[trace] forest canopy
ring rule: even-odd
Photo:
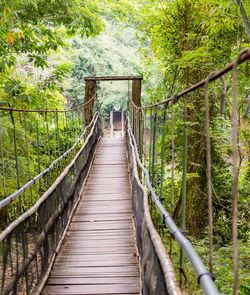
[[[83,104],[85,92],[84,78],[88,76],[143,76],[142,105],[156,103],[171,97],[208,76],[212,72],[222,68],[237,57],[241,51],[250,46],[250,0],[245,0],[75,0],[0,0],[0,106],[36,110],[66,110]],[[181,225],[181,206],[183,190],[183,172],[185,149],[183,141],[187,143],[186,191],[187,203],[186,232],[208,265],[208,252],[207,175],[204,88],[183,99],[166,114],[162,108],[145,112],[145,136],[144,164],[153,177],[152,183],[157,194],[161,196],[168,211],[174,215],[177,224]],[[81,133],[82,116],[80,112],[69,115],[15,115],[3,111],[0,115],[0,167],[3,172],[0,176],[0,199],[4,198],[46,167],[72,144]],[[214,244],[214,270],[219,278],[218,286],[222,294],[233,294],[232,287],[233,281],[231,252],[232,246],[232,148],[232,137],[233,73],[229,73],[208,86],[210,125],[207,130],[210,135],[212,164],[211,171],[213,200]],[[250,238],[249,191],[250,187],[250,131],[249,127],[250,91],[250,62],[238,66],[237,78],[237,103],[239,132],[237,139],[239,155],[238,180],[239,199],[238,204],[239,212],[237,221],[239,242],[240,264],[239,268],[240,294],[250,294],[249,260]],[[126,82],[97,84],[98,110],[107,122],[111,110],[118,109],[129,111],[127,98],[132,86]],[[199,294],[191,268],[188,263],[184,272],[194,279],[187,290],[187,294]],[[25,206],[29,207],[47,187],[43,182],[33,201]],[[175,209],[171,198],[175,191]],[[178,265],[178,258],[173,258],[173,264]],[[14,219],[16,214],[11,211],[10,217]],[[13,158],[21,154],[19,162]],[[0,216],[10,218],[6,212]],[[17,133],[18,141],[12,144]],[[154,156],[151,144],[154,139]],[[172,247],[169,252],[178,250]]]

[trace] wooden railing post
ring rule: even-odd
[[[93,115],[93,109],[95,98],[94,96],[96,95],[96,80],[87,78],[85,78],[86,83],[85,86],[85,97],[84,104],[85,102],[84,109],[84,118],[85,126],[89,125],[92,119]]]
[[[141,107],[141,83],[142,79],[141,77],[139,78],[134,78],[132,84],[132,100],[135,105],[139,107]],[[138,112],[136,112],[136,117],[137,115],[136,122],[137,122],[136,125],[137,130],[134,131],[136,131],[135,134],[137,141],[139,152],[141,156],[142,139],[141,124],[141,110],[138,110]]]
[[[136,105],[140,107],[141,105],[141,82],[142,78],[135,78],[133,79],[132,88],[132,99],[135,104]]]

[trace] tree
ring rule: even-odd
[[[239,7],[239,8],[242,18],[245,29],[248,36],[249,42],[250,40],[250,22],[248,18],[247,14],[242,1],[240,0],[235,0],[235,2]]]
[[[34,61],[35,65],[43,67],[46,65],[46,54],[51,50],[56,50],[58,46],[63,45],[63,39],[61,35],[60,26],[64,25],[67,29],[67,33],[72,34],[76,32],[80,32],[84,36],[96,35],[102,30],[103,26],[98,7],[100,1],[91,1],[87,0],[83,2],[75,0],[55,0],[57,1],[33,0],[24,1],[16,0],[8,1],[2,0],[0,6],[0,17],[1,21],[0,30],[0,52],[1,56],[0,63],[0,68],[3,72],[6,66],[14,65],[18,54],[26,54],[30,60]]]
[[[138,42],[135,35],[135,30],[131,27],[123,23],[119,23],[113,19],[105,22],[106,30],[98,36],[87,39],[83,39],[79,37],[73,38],[73,46],[75,53],[73,60],[74,66],[69,82],[69,86],[66,92],[67,96],[71,97],[71,102],[76,105],[83,100],[84,92],[84,78],[88,76],[106,76],[139,75],[141,71],[139,55],[137,52]],[[111,108],[125,109],[127,105],[128,82],[124,81],[119,81],[115,82],[106,82],[98,83],[98,90],[100,105],[102,113],[105,117],[109,117],[109,112]]]
[[[177,0],[154,1],[143,1],[141,30],[142,54],[144,63],[148,71],[146,79],[151,80],[152,67],[159,74],[155,89],[151,90],[151,100],[161,100],[165,97],[169,96],[206,77],[209,72],[222,67],[240,51],[239,45],[245,43],[244,29],[239,20],[236,6],[231,5],[231,1]],[[204,124],[204,97],[196,92],[187,102],[187,114],[189,138],[188,143],[189,147],[188,152],[189,161],[188,168],[188,199],[187,211],[188,227],[191,233],[198,236],[203,231],[207,224],[207,218],[204,213],[207,206],[206,193],[206,175],[205,170],[206,166]],[[222,187],[217,181],[216,185],[222,200],[225,195],[228,202],[230,198],[230,166],[225,159],[226,158],[221,149],[212,147],[213,157],[217,162],[214,172],[219,175],[223,166],[229,172],[224,174],[224,180],[229,185]],[[221,86],[217,83],[212,92],[210,111],[212,119],[220,112],[216,102],[220,96]],[[180,123],[178,131],[178,141],[183,129]],[[181,148],[177,155],[180,164],[182,153]],[[225,134],[229,134],[229,129],[224,129]],[[215,131],[220,126],[214,126]],[[181,165],[176,169],[181,169]]]

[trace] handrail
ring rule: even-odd
[[[9,225],[5,230],[1,232],[0,237],[0,241],[1,243],[11,231],[27,218],[33,214],[49,196],[50,192],[54,190],[59,180],[57,179],[54,183],[38,200],[28,211],[24,213]],[[85,129],[85,132],[88,127],[92,127],[90,132],[88,135],[84,144],[72,161],[65,169],[62,173],[61,175],[66,175],[70,168],[74,163],[78,156],[82,151],[86,145],[93,133],[96,123],[97,122],[99,118],[99,114],[95,113],[91,122]]]
[[[95,94],[86,102],[84,102],[75,107],[69,109],[61,110],[53,109],[55,110],[49,109],[20,109],[8,107],[4,107],[0,106],[0,111],[9,111],[16,112],[33,113],[65,113],[75,111],[87,105],[96,98],[96,94]]]
[[[156,194],[154,190],[147,170],[141,162],[137,146],[136,141],[131,128],[130,119],[127,115],[128,121],[127,119],[128,127],[128,137],[132,140],[136,158],[137,163],[143,173],[145,177],[147,186],[151,197],[154,203],[160,214],[163,218],[166,226],[170,231],[171,234],[174,238],[179,244],[186,254],[192,265],[196,273],[198,282],[206,295],[220,295],[214,283],[213,274],[208,272],[206,268],[201,259],[194,248],[190,242],[185,236],[182,231],[178,228],[170,214],[164,207]]]
[[[51,187],[42,195],[34,205],[14,221],[0,234],[1,262],[0,273],[1,271],[0,293],[6,295],[14,293],[18,290],[18,293],[39,294],[40,287],[43,283],[43,279],[46,275],[52,264],[59,248],[63,236],[68,225],[68,220],[79,201],[82,190],[82,182],[86,179],[97,143],[102,133],[99,114],[97,113],[93,119],[92,127],[82,146],[70,163],[63,171],[53,183]]]
[[[4,208],[7,205],[13,201],[30,187],[48,173],[52,170],[54,166],[58,164],[61,160],[68,156],[77,145],[82,139],[86,133],[86,132],[93,124],[98,114],[96,113],[95,113],[92,120],[90,124],[84,128],[84,130],[72,146],[71,148],[70,148],[59,157],[52,162],[48,167],[31,179],[20,188],[11,194],[0,201],[0,209]]]
[[[236,64],[238,65],[242,64],[245,60],[250,60],[250,47],[245,49],[238,55],[238,56],[235,61],[228,64],[222,69],[218,71],[215,71],[210,74],[207,79],[204,79],[193,85],[188,88],[187,88],[171,97],[159,102],[143,106],[138,106],[134,103],[132,99],[130,99],[130,101],[135,108],[139,110],[148,109],[156,107],[163,105],[166,105],[171,102],[175,102],[179,100],[179,98],[180,98],[193,91],[203,86],[205,86],[208,81],[210,82],[215,80],[221,77],[228,72],[233,69]]]

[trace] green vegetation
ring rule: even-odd
[[[157,102],[169,97],[206,77],[210,72],[221,68],[236,57],[242,50],[250,45],[250,0],[162,0],[158,1],[142,0],[104,0],[49,0],[3,0],[0,4],[0,106],[27,109],[56,109],[61,110],[81,105],[84,97],[84,76],[144,75],[143,103]],[[48,166],[52,161],[71,146],[82,130],[81,112],[76,112],[70,117],[63,113],[58,118],[58,129],[56,115],[34,114],[22,115],[0,110],[0,199],[4,198]],[[225,85],[222,80],[209,85],[211,123],[210,130],[212,149],[212,168],[215,248],[214,257],[214,271],[217,277],[217,284],[223,294],[232,294],[232,261],[231,257],[232,199],[231,127],[232,73],[224,77],[227,88],[225,113],[221,114],[221,98]],[[207,187],[204,112],[204,91],[201,90],[188,97],[186,102],[188,134],[187,203],[187,232],[207,263],[207,223]],[[239,175],[239,215],[238,219],[240,252],[240,294],[250,294],[250,263],[249,259],[250,223],[249,209],[250,171],[250,130],[246,110],[250,97],[250,63],[246,62],[238,68],[238,98],[240,119],[239,145],[241,160]],[[127,109],[128,82],[98,83],[98,108],[106,120],[112,109]],[[174,105],[175,119],[174,137],[176,146],[175,155],[175,186],[176,204],[182,193],[183,119],[184,103]],[[159,131],[166,128],[166,145],[168,152],[165,160],[163,191],[164,203],[170,212],[171,208],[171,120],[170,114],[165,126],[159,126]],[[157,138],[154,186],[158,194],[162,193],[160,186],[162,137]],[[38,183],[34,192],[27,193],[23,207],[28,208],[47,187],[45,183]],[[0,213],[2,220],[15,219],[16,210],[7,213]],[[190,283],[186,294],[200,294],[195,283]],[[176,222],[180,225],[180,210],[176,211]],[[187,277],[191,272],[190,264],[186,264]],[[14,132],[17,138],[15,151]],[[177,259],[173,257],[174,263],[178,265]],[[147,167],[149,158],[144,160]],[[150,121],[146,126],[150,131]],[[193,274],[190,281],[195,282]]]

